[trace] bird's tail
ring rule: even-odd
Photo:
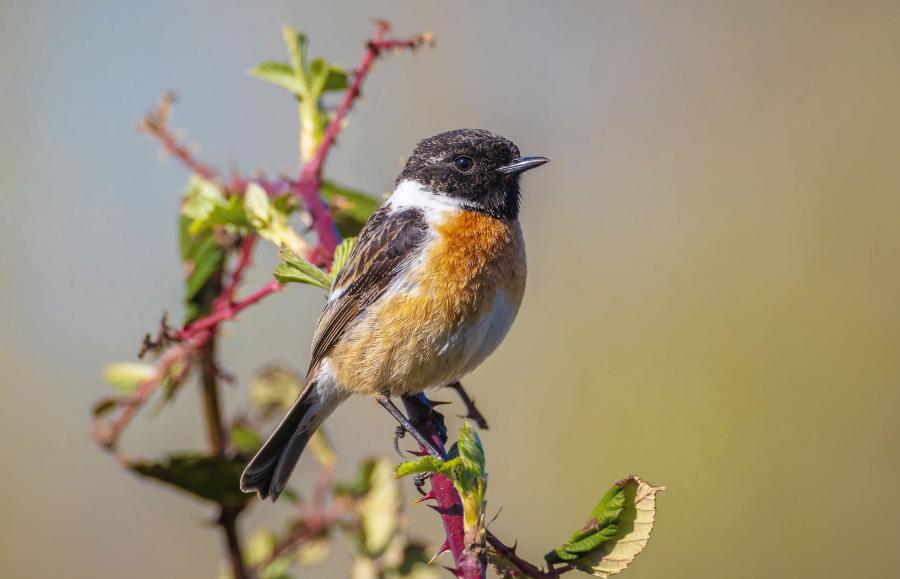
[[[242,474],[240,481],[241,490],[245,492],[256,492],[261,499],[270,498],[274,502],[283,490],[291,473],[310,438],[322,423],[348,395],[335,388],[328,378],[309,383],[273,433],[249,463]]]

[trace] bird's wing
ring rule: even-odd
[[[417,209],[392,210],[386,206],[374,213],[363,227],[346,263],[338,274],[331,294],[337,296],[329,300],[318,322],[314,338],[310,368],[311,372],[339,341],[354,320],[383,294],[393,281],[402,274],[410,259],[422,245],[427,235],[427,224],[421,211]]]

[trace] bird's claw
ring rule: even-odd
[[[393,445],[396,453],[402,458],[406,458],[403,451],[400,449],[399,444],[400,439],[404,438],[406,434],[406,429],[402,425],[398,425],[395,429],[393,439]]]
[[[432,477],[432,473],[426,473],[419,473],[414,475],[413,480],[414,486],[421,496],[426,496],[427,494],[424,489],[425,482]]]

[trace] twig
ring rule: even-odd
[[[218,334],[213,330],[204,333],[201,343],[193,345],[198,356],[205,423],[212,455],[224,457],[227,446],[227,437],[219,397],[219,379],[220,373],[216,359],[218,344]],[[251,259],[255,236],[250,236],[242,242],[240,257],[227,285],[223,284],[224,271],[220,269],[206,282],[209,292],[204,292],[201,307],[214,309],[224,302],[230,302],[233,295]],[[217,522],[222,530],[232,571],[232,579],[249,579],[244,563],[240,539],[237,529],[237,518],[243,508],[222,504]]]
[[[204,333],[214,330],[221,322],[233,320],[240,312],[260,301],[269,295],[281,290],[285,287],[276,281],[271,281],[266,284],[240,301],[224,304],[219,308],[206,317],[191,323],[175,334],[178,338],[185,340],[195,339],[205,341]]]
[[[176,100],[175,92],[169,91],[162,96],[156,109],[150,112],[138,122],[137,128],[139,132],[153,137],[159,140],[165,152],[175,157],[185,165],[191,172],[195,173],[208,180],[217,179],[218,172],[207,165],[197,160],[185,145],[180,144],[175,136],[168,128],[168,120],[171,114],[172,105]]]
[[[479,428],[486,430],[488,429],[488,424],[486,419],[479,410],[475,404],[474,400],[469,395],[460,382],[458,381],[446,386],[456,391],[466,408],[467,413],[464,417],[475,421]]]
[[[93,426],[93,437],[101,445],[110,450],[114,450],[120,436],[138,410],[155,390],[168,376],[173,367],[178,363],[186,360],[191,350],[190,346],[183,344],[177,344],[172,346],[161,356],[156,365],[153,375],[141,383],[134,394],[124,406],[117,418],[104,427],[96,420]]]
[[[487,542],[498,554],[511,563],[525,576],[534,579],[555,579],[559,575],[575,569],[570,565],[554,569],[552,567],[546,572],[523,559],[516,554],[516,546],[510,547],[506,545],[489,530],[487,532]]]
[[[321,196],[322,174],[325,161],[338,136],[345,125],[345,120],[361,93],[361,88],[378,56],[385,50],[414,49],[431,41],[431,36],[426,34],[407,39],[384,39],[390,28],[389,22],[379,21],[375,37],[366,44],[366,50],[352,82],[335,112],[313,157],[304,165],[294,191],[302,199],[311,215],[319,240],[315,262],[326,265],[339,241],[339,236],[327,205]]]
[[[430,479],[431,489],[421,500],[435,500],[437,504],[432,507],[440,515],[445,531],[445,540],[436,555],[449,551],[453,558],[455,566],[452,570],[458,578],[471,579],[483,579],[481,565],[477,558],[470,553],[466,541],[463,517],[463,508],[461,499],[450,478],[442,474],[434,474]],[[418,428],[441,454],[446,456],[445,446],[432,417],[438,413],[432,409],[432,413],[418,424]],[[424,454],[425,450],[420,444],[420,449]]]

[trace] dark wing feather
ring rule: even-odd
[[[405,262],[424,242],[428,226],[421,211],[417,209],[392,211],[387,207],[383,207],[371,216],[361,231],[357,242],[351,252],[346,263],[337,276],[333,290],[342,292],[336,299],[328,303],[319,320],[314,337],[310,370],[314,369],[338,342],[352,322],[369,306],[377,300],[404,269]]]

